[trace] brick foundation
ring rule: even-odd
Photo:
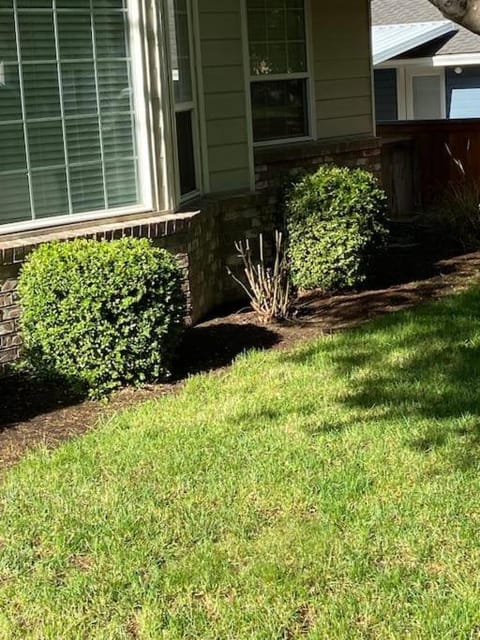
[[[241,298],[243,293],[227,273],[227,267],[238,272],[240,268],[239,259],[235,254],[234,241],[246,238],[257,239],[259,232],[266,233],[268,257],[268,240],[273,229],[282,225],[279,216],[279,188],[287,179],[306,171],[313,171],[322,164],[333,163],[344,166],[362,166],[380,175],[380,149],[377,139],[365,139],[348,141],[291,145],[275,149],[259,149],[255,153],[257,193],[206,198],[190,206],[190,210],[170,215],[137,216],[99,223],[79,224],[39,231],[33,235],[26,233],[0,237],[0,372],[20,357],[21,339],[18,326],[19,310],[16,290],[18,275],[26,256],[42,243],[53,240],[67,241],[77,237],[106,241],[123,237],[147,237],[157,246],[165,248],[175,254],[185,272],[185,289],[188,300],[188,320],[194,324],[218,305]]]

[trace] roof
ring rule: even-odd
[[[456,31],[454,25],[449,21],[434,21],[432,22],[422,22],[407,24],[381,25],[373,26],[372,33],[373,60],[374,64],[378,64],[396,57],[432,41],[440,37]]]
[[[402,25],[426,22],[444,22],[446,18],[427,0],[372,0],[372,22],[374,26],[387,25]],[[445,35],[431,42],[429,46],[422,52],[422,56],[449,55],[455,54],[480,53],[480,36],[474,34],[462,27],[456,25],[456,32]]]

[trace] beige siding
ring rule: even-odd
[[[319,0],[311,0],[312,10],[313,76],[315,96],[315,116],[318,139],[348,136],[373,135],[371,71],[369,35],[369,9],[367,0],[338,0],[332,3]]]
[[[241,0],[198,0],[199,33],[205,122],[206,148],[205,154],[208,164],[208,176],[211,192],[246,189],[250,187],[250,159],[244,61],[243,57]],[[327,3],[322,0],[310,0],[312,53],[311,67],[312,87],[314,94],[314,118],[317,139],[373,135],[373,126],[370,71],[369,14],[368,0],[338,0],[334,3]]]
[[[206,127],[208,168],[211,192],[227,191],[250,188],[250,158],[248,140],[248,127],[243,59],[241,12],[240,0],[198,0],[200,39]]]

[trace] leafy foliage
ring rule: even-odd
[[[366,280],[375,256],[384,248],[387,236],[386,223],[387,200],[375,177],[365,170],[323,166],[316,173],[307,175],[294,185],[287,197],[286,212],[292,280],[297,287],[304,289],[340,290],[356,287]]]
[[[168,366],[180,336],[184,322],[185,302],[181,284],[181,272],[173,257],[164,250],[155,248],[147,240],[127,239],[105,242],[80,239],[66,243],[46,243],[29,256],[20,275],[19,290],[22,313],[21,323],[25,344],[25,359],[38,375],[64,378],[71,387],[82,392],[88,391],[91,396],[99,396],[126,383],[139,384],[155,380],[168,373]]]

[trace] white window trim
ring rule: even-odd
[[[5,235],[27,231],[32,231],[56,227],[72,225],[98,220],[100,222],[113,218],[151,212],[151,208],[142,205],[134,206],[121,207],[114,209],[103,210],[76,214],[68,214],[64,216],[53,216],[48,218],[36,219],[18,223],[0,224],[0,237]]]
[[[248,30],[248,21],[247,4],[246,0],[242,0],[240,7],[241,13],[242,54],[243,62],[244,89],[246,113],[247,136],[249,163],[249,176],[250,190],[253,194],[256,189],[256,179],[254,149],[253,128],[252,104],[251,100],[250,67],[249,39]]]
[[[131,47],[134,120],[137,150],[137,169],[139,189],[143,208],[148,210],[153,208],[153,180],[151,156],[151,149],[149,143],[147,113],[148,104],[146,90],[146,80],[147,62],[144,55],[145,33],[140,4],[140,0],[127,0],[127,6],[129,23],[139,25],[139,29],[129,28],[129,47]]]
[[[111,218],[152,212],[160,201],[159,197],[154,198],[154,172],[155,162],[154,141],[149,134],[149,88],[146,50],[148,45],[143,9],[143,0],[127,0],[128,18],[129,24],[139,24],[139,29],[129,29],[129,40],[128,45],[131,53],[133,98],[135,130],[135,142],[137,149],[137,163],[138,187],[142,202],[135,205],[76,213],[67,213],[62,216],[55,216],[38,219],[33,214],[32,219],[20,222],[0,224],[0,236],[27,231],[33,231],[55,227],[72,225],[95,220],[107,220]],[[31,180],[29,170],[29,185]]]
[[[406,87],[406,78],[405,69],[402,67],[395,67],[396,72],[397,86],[397,116],[399,120],[407,120],[407,110]]]
[[[200,21],[199,2],[196,0],[192,2],[191,11],[191,23],[193,43],[192,58],[194,69],[194,77],[197,89],[197,100],[199,143],[200,163],[199,167],[200,175],[200,186],[204,193],[210,192],[210,180],[209,163],[207,139],[207,128],[205,98],[202,69],[202,52],[200,36]]]
[[[175,102],[173,77],[170,50],[170,33],[166,37],[168,56],[168,83],[171,103],[172,107],[170,111],[172,140],[171,153],[174,159],[175,170],[171,179],[171,186],[174,196],[172,209],[176,209],[181,205],[199,197],[203,192],[204,188],[202,171],[203,159],[201,151],[201,133],[199,99],[199,85],[197,69],[195,62],[197,52],[196,39],[196,21],[191,0],[186,0],[188,23],[188,28],[190,59],[190,68],[192,87],[192,101],[180,103]],[[195,166],[195,178],[197,185],[197,189],[182,195],[180,185],[180,176],[176,118],[176,114],[182,112],[190,112],[192,118],[194,162]],[[167,29],[170,29],[168,17],[168,7],[164,6],[164,10],[166,18]]]
[[[311,0],[304,0],[305,30],[306,54],[307,72],[287,74],[252,75],[250,71],[250,58],[249,45],[248,22],[247,0],[242,0],[242,16],[244,40],[244,63],[245,67],[248,114],[248,124],[250,131],[250,138],[253,149],[293,144],[312,141],[316,138],[315,99],[313,75],[313,43],[311,5]],[[253,134],[253,117],[251,95],[251,83],[256,82],[269,82],[300,79],[306,80],[306,102],[307,136],[283,138],[255,142]]]

